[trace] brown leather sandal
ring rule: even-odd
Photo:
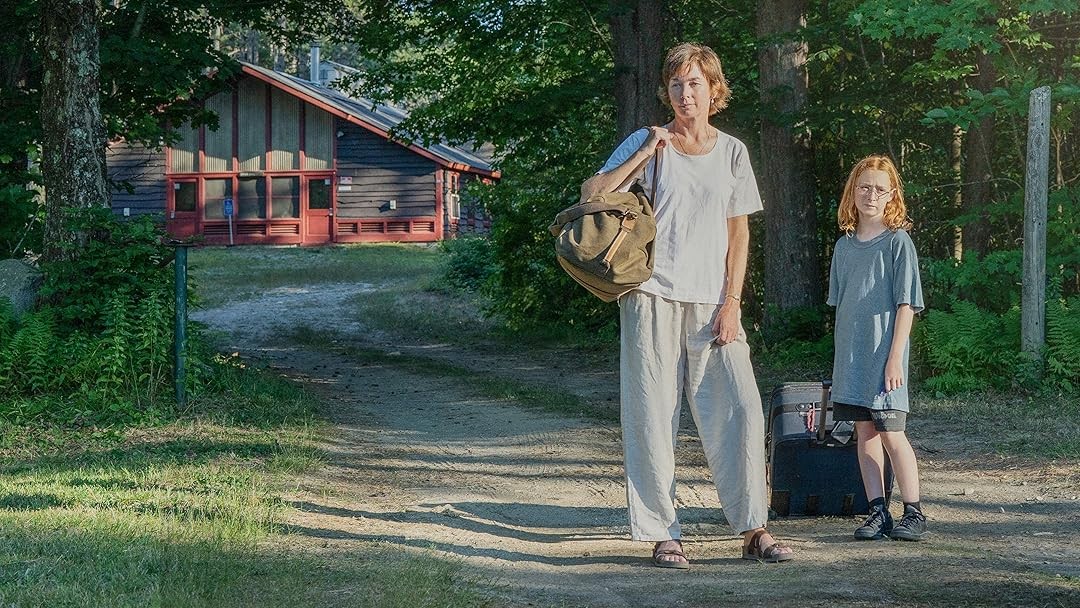
[[[775,563],[787,561],[793,559],[794,555],[789,551],[785,552],[781,550],[789,548],[775,541],[765,546],[761,545],[762,536],[767,533],[765,529],[760,529],[751,538],[749,543],[743,547],[743,559],[751,560],[768,563]]]
[[[681,541],[677,539],[673,539],[678,545],[679,549],[670,549],[660,550],[660,546],[663,541],[655,543],[652,557],[653,565],[657,567],[685,570],[689,568],[689,563],[682,549],[682,545]],[[682,558],[682,561],[667,559],[663,559],[663,556],[676,556]]]

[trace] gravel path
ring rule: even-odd
[[[371,285],[333,284],[274,290],[192,315],[220,332],[222,346],[261,361],[304,384],[321,398],[334,429],[326,442],[327,466],[299,480],[292,488],[291,542],[335,560],[373,551],[433,553],[462,561],[467,572],[491,588],[497,606],[704,606],[786,604],[865,606],[897,602],[914,605],[1080,606],[1080,464],[1037,462],[983,454],[955,444],[947,431],[913,425],[912,436],[923,467],[924,504],[931,519],[932,537],[925,543],[855,542],[849,538],[856,522],[849,518],[787,519],[771,524],[772,531],[797,548],[797,561],[778,566],[739,560],[739,543],[724,522],[699,445],[690,428],[679,438],[677,493],[692,569],[684,573],[648,567],[649,545],[629,542],[618,425],[562,417],[484,396],[469,376],[431,377],[394,363],[392,355],[365,364],[339,351],[298,348],[282,339],[281,327],[300,322],[313,326],[311,311],[338,308],[379,288]],[[334,332],[338,343],[454,361],[481,376],[493,375],[540,386],[559,384],[589,400],[610,401],[618,394],[615,370],[586,368],[556,353],[500,352],[400,341],[351,321],[330,327],[315,322],[313,329]]]

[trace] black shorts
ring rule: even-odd
[[[838,421],[870,421],[874,422],[875,429],[880,432],[902,432],[906,430],[906,422],[907,412],[892,409],[880,410],[873,410],[866,407],[837,403],[833,404],[833,420]]]

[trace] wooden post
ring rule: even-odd
[[[1050,87],[1044,86],[1032,91],[1030,95],[1025,194],[1023,253],[1021,345],[1023,352],[1041,365],[1045,338],[1046,262],[1046,237],[1048,186],[1050,98],[1051,92]]]

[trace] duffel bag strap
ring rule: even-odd
[[[580,203],[564,210],[557,215],[553,223],[549,229],[554,236],[559,236],[562,229],[565,224],[572,222],[586,215],[590,214],[606,212],[623,212],[624,206],[618,204],[601,201],[589,203]]]
[[[607,253],[603,259],[603,264],[610,269],[611,261],[628,234],[633,231],[634,226],[636,225],[637,213],[628,212],[624,214],[620,223],[620,228],[619,232],[611,244]]]
[[[644,173],[647,169],[648,162],[655,157],[656,161],[654,164],[654,176],[651,189],[650,204],[654,204],[660,159],[661,158],[662,148],[657,148],[654,153],[642,161],[623,181],[620,185],[615,188],[612,192],[619,192],[636,180],[639,171]]]

